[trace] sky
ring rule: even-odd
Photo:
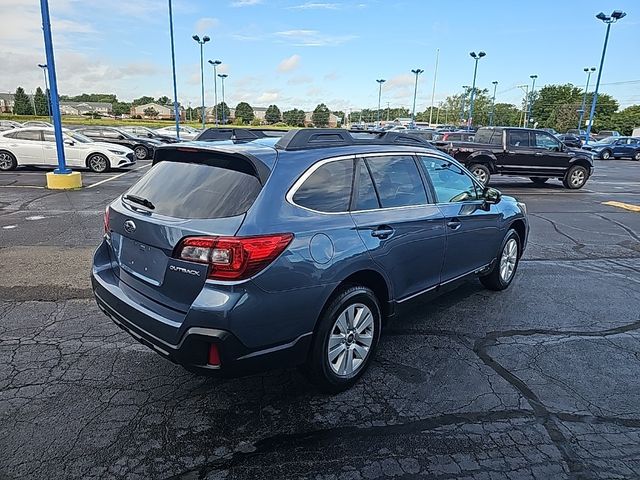
[[[213,105],[213,68],[205,62],[210,59],[223,61],[218,71],[229,75],[225,82],[225,100],[231,107],[244,100],[255,106],[277,105],[283,110],[295,107],[310,110],[323,101],[330,109],[346,111],[378,107],[378,79],[383,79],[382,105],[411,108],[415,77],[410,70],[424,69],[418,84],[417,111],[431,106],[437,50],[439,57],[434,104],[472,83],[474,63],[468,52],[485,50],[486,55],[478,64],[477,87],[492,88],[491,81],[498,81],[496,102],[519,103],[523,92],[516,86],[531,82],[529,75],[538,74],[536,89],[546,84],[569,82],[582,87],[585,81],[584,67],[599,66],[606,26],[594,15],[619,9],[628,15],[612,26],[600,91],[614,95],[623,107],[640,103],[640,1],[636,0],[521,0],[458,0],[454,2],[418,0],[173,0],[179,102],[200,105],[200,54],[192,34],[207,35],[213,40],[204,45],[206,104]],[[115,93],[122,102],[144,95],[173,97],[167,0],[50,0],[59,93],[69,95],[84,93]],[[39,0],[0,0],[0,92],[13,92],[20,85],[30,92],[44,82],[38,63],[45,63]]]

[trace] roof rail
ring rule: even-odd
[[[434,148],[429,142],[419,137],[401,132],[391,132],[369,131],[349,130],[338,128],[330,129],[308,128],[292,130],[287,133],[276,143],[275,148],[288,151],[321,148],[361,145],[400,145],[419,146],[427,148]]]

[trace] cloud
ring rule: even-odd
[[[305,2],[307,3],[292,6],[287,8],[295,10],[309,10],[316,9],[335,10],[340,9],[341,5],[337,3],[327,3]]]
[[[262,3],[262,0],[236,0],[231,3],[232,8],[233,7],[239,7],[252,6],[257,4]]]
[[[280,97],[279,92],[275,91],[269,91],[262,93],[257,99],[258,102],[267,103],[275,102]]]
[[[323,77],[325,81],[333,81],[339,78],[339,75],[334,71],[329,73],[328,73]]]
[[[274,35],[284,42],[289,43],[294,46],[314,47],[327,46],[337,46],[357,38],[356,36],[352,35],[332,36],[315,30],[297,29],[276,32]]]
[[[282,60],[279,64],[277,68],[279,72],[289,72],[297,68],[301,59],[300,55],[295,54],[291,56]]]
[[[397,75],[386,82],[386,88],[390,89],[398,87],[402,88],[403,87],[413,86],[415,82],[415,75],[409,73],[405,74]]]
[[[287,81],[287,84],[292,85],[300,85],[309,84],[313,82],[313,77],[306,75],[301,75],[293,77]]]
[[[212,29],[216,28],[219,24],[219,20],[215,18],[207,17],[203,17],[198,20],[195,24],[194,31],[200,34],[206,33]]]

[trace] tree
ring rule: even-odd
[[[235,111],[235,117],[236,121],[240,120],[240,123],[249,124],[255,117],[254,111],[250,104],[246,102],[241,102],[236,105]]]
[[[623,135],[632,135],[633,129],[640,126],[640,105],[634,105],[623,109],[623,110],[612,115],[610,123],[608,127],[618,131]]]
[[[46,96],[40,87],[37,87],[34,97],[35,108],[36,110],[36,114],[42,116],[49,116],[49,111],[48,104]]]
[[[25,93],[23,87],[17,87],[14,97],[13,113],[17,115],[34,115],[33,107],[29,98]]]
[[[219,120],[221,123],[225,123],[223,121],[224,118],[228,123],[230,119],[230,110],[226,103],[224,102],[220,102],[217,107],[218,110]],[[198,114],[198,118],[200,118],[200,109],[194,109],[197,113]],[[213,111],[215,112],[215,105]]]
[[[172,105],[173,103],[168,96],[160,96],[155,102],[161,105]]]
[[[131,109],[131,103],[125,102],[115,102],[112,106],[112,113],[117,116],[120,116],[125,114],[129,114]]]
[[[322,104],[317,105],[313,112],[312,117],[312,122],[315,127],[327,127],[329,123],[330,111],[324,103],[320,103]]]
[[[294,109],[283,112],[283,119],[286,124],[292,126],[303,127],[305,123],[305,119],[306,115],[304,111],[299,109],[294,108]]]
[[[155,108],[151,107],[146,107],[143,112],[146,117],[150,117],[154,118],[158,116],[160,114],[159,113]]]
[[[519,125],[521,112],[515,105],[506,103],[496,103],[494,113],[493,125],[498,126],[515,126]]]
[[[155,101],[153,97],[147,96],[143,96],[141,97],[133,100],[132,105],[134,106],[141,105],[149,103],[155,103]]]
[[[265,121],[269,124],[273,124],[281,121],[282,115],[280,109],[276,105],[272,104],[267,109],[265,113]]]

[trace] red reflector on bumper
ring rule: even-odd
[[[208,364],[214,366],[219,366],[221,365],[219,352],[218,345],[216,344],[211,344],[209,350],[208,360]]]

